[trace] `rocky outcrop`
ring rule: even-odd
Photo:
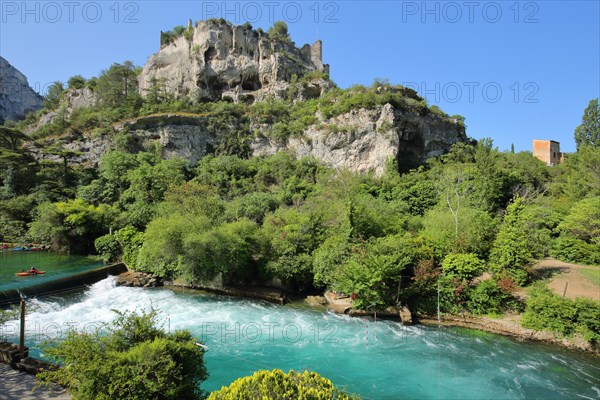
[[[74,111],[79,109],[93,107],[97,105],[98,101],[97,97],[93,91],[86,87],[78,89],[70,89],[65,92],[60,101],[60,106],[43,114],[34,124],[32,124],[25,128],[25,133],[30,133],[38,129],[45,124],[52,123],[55,119],[60,118],[68,119]]]
[[[399,308],[399,315],[400,319],[404,325],[412,325],[413,323],[412,313],[411,312],[407,306],[403,306]]]
[[[131,271],[127,271],[117,276],[115,282],[117,286],[136,287],[151,287],[162,286],[162,280],[150,274],[142,272]]]
[[[427,159],[445,152],[455,143],[467,140],[463,122],[428,108],[414,90],[382,84],[373,90],[364,102],[354,101],[355,109],[345,106],[346,95],[355,96],[351,89],[343,95],[320,98],[314,119],[311,112],[310,118],[288,130],[289,118],[267,118],[252,111],[261,107],[247,107],[245,115],[219,120],[220,115],[175,113],[145,116],[122,122],[94,134],[72,130],[55,140],[79,156],[72,158],[72,162],[97,164],[104,153],[113,147],[114,134],[126,135],[133,150],[144,150],[154,143],[160,146],[164,158],[181,157],[194,164],[208,153],[220,150],[231,134],[243,156],[268,156],[280,151],[287,151],[298,157],[311,156],[335,168],[360,173],[382,174],[393,160],[402,171],[415,167]],[[334,85],[321,73],[305,74],[316,71],[327,74],[328,66],[322,63],[322,45],[321,41],[298,48],[283,34],[274,39],[247,26],[234,26],[223,20],[199,21],[194,29],[191,25],[179,35],[163,33],[159,52],[150,57],[139,77],[139,90],[142,95],[161,91],[176,99],[185,97],[193,101],[227,100],[252,102],[285,96],[292,104],[320,97]],[[96,106],[96,97],[87,88],[66,92],[58,110],[44,115],[32,130],[58,117],[66,118],[78,108]]]
[[[18,120],[24,117],[30,112],[34,112],[41,108],[43,104],[43,98],[32,89],[29,85],[26,77],[6,60],[0,56],[0,125],[6,120]]]
[[[362,173],[372,172],[379,176],[384,172],[389,159],[397,160],[399,168],[414,167],[428,158],[443,154],[452,144],[466,140],[464,127],[457,122],[450,121],[432,113],[425,116],[392,108],[390,103],[372,110],[359,109],[321,122],[309,127],[302,136],[290,138],[285,144],[265,137],[255,139],[252,144],[253,156],[270,155],[283,150],[291,150],[297,157],[312,156],[336,168]]]
[[[149,116],[126,122],[115,127],[117,131],[125,130],[136,139],[140,148],[144,148],[144,143],[152,141],[159,143],[164,158],[181,157],[195,164],[201,158],[207,154],[213,144],[220,139],[209,134],[207,128],[208,118],[203,116],[189,116],[173,114],[162,114],[154,116]]]
[[[139,77],[139,89],[142,96],[146,95],[154,86],[177,98],[186,96],[193,101],[215,101],[225,99],[250,102],[259,101],[269,97],[279,98],[285,94],[293,75],[301,76],[311,71],[320,71],[328,73],[328,66],[322,63],[322,45],[321,40],[298,49],[291,41],[281,40],[270,40],[266,34],[244,26],[234,26],[224,20],[209,20],[198,22],[195,28],[189,28],[189,33],[178,36],[162,46],[159,52],[150,57]],[[322,91],[316,82],[308,89],[302,94],[306,96]]]
[[[385,171],[390,159],[396,160],[401,169],[414,167],[428,158],[442,154],[453,144],[467,139],[463,125],[433,113],[424,116],[414,112],[397,109],[388,104],[372,109],[359,109],[328,119],[319,118],[318,122],[310,126],[300,135],[293,136],[283,141],[266,137],[271,125],[250,123],[250,130],[247,135],[252,135],[251,152],[252,156],[268,156],[280,151],[289,151],[298,157],[311,156],[337,169],[346,169],[354,172],[380,175]],[[162,114],[138,118],[118,124],[113,128],[118,132],[127,132],[140,150],[152,142],[158,142],[165,158],[180,157],[188,160],[193,164],[212,151],[226,133],[214,134],[208,130],[209,116],[185,114]],[[83,154],[73,161],[81,162],[98,163],[103,153],[112,147],[111,137],[89,138],[81,137],[65,140],[64,148]],[[256,136],[256,132],[265,134]]]

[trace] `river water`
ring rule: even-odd
[[[35,251],[21,251],[15,252],[7,250],[0,253],[0,291],[5,291],[13,289],[18,289],[66,277],[74,274],[101,267],[103,263],[91,257],[63,255],[55,253]],[[35,267],[41,271],[45,271],[45,274],[22,277],[16,277],[15,273],[29,269]]]
[[[190,330],[209,347],[205,360],[210,373],[209,380],[202,386],[207,390],[214,390],[258,369],[313,370],[329,378],[338,386],[369,399],[600,399],[600,365],[595,358],[553,346],[517,342],[504,337],[475,331],[451,328],[405,327],[396,322],[367,320],[342,316],[297,305],[279,306],[258,301],[243,300],[189,291],[116,287],[113,278],[107,278],[83,292],[31,301],[36,310],[27,316],[27,337],[34,354],[43,356],[36,347],[45,339],[57,337],[72,328],[91,330],[116,316],[110,309],[127,310],[148,309],[152,306],[161,311],[161,320],[167,330],[185,328]],[[11,321],[3,326],[0,334],[12,341],[17,341],[17,321]]]

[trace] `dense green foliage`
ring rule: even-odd
[[[600,265],[600,197],[592,197],[580,201],[574,204],[569,213],[557,227],[560,233],[560,237],[554,242],[554,246],[551,251],[551,254],[566,261],[575,262],[580,262],[595,265]]]
[[[525,204],[522,198],[518,197],[507,209],[500,229],[493,246],[493,249],[490,255],[490,269],[496,274],[500,276],[510,276],[517,284],[522,285],[526,283],[528,279],[527,268],[531,265],[534,260],[533,248],[527,227],[523,224],[523,214],[525,210]]]
[[[270,40],[274,41],[291,42],[290,36],[288,32],[288,28],[287,24],[283,21],[276,21],[273,26],[268,29],[267,34]]]
[[[600,109],[599,98],[590,100],[587,108],[586,108],[582,117],[582,123],[575,129],[575,141],[578,147],[586,145],[596,147],[600,147]]]
[[[188,331],[177,331],[173,333],[165,333],[160,327],[157,313],[153,310],[148,313],[118,313],[118,317],[102,332],[78,332],[70,329],[65,340],[45,345],[44,352],[51,360],[64,366],[54,371],[44,371],[36,376],[44,382],[61,384],[67,388],[74,399],[134,399],[138,400],[147,399],[201,399],[203,395],[200,385],[207,377],[207,372],[204,366],[202,349],[196,345],[196,341]]]
[[[84,87],[96,94],[98,105],[68,113],[64,85],[57,83],[49,94],[45,109],[17,124],[0,127],[0,241],[48,243],[56,250],[80,253],[98,252],[105,260],[123,260],[130,268],[197,285],[209,283],[237,285],[280,283],[291,291],[332,290],[355,295],[354,307],[372,310],[405,303],[419,312],[436,312],[439,291],[441,312],[486,314],[520,309],[512,291],[534,279],[529,268],[537,259],[550,255],[572,262],[599,264],[600,176],[600,148],[586,138],[563,163],[550,168],[527,152],[500,152],[489,139],[454,145],[449,152],[409,171],[410,161],[399,156],[382,176],[360,175],[327,167],[312,158],[297,159],[283,151],[269,157],[251,157],[251,141],[265,137],[274,142],[302,136],[307,127],[357,109],[373,109],[388,104],[408,114],[426,116],[461,125],[462,116],[449,116],[436,107],[430,107],[413,90],[382,81],[340,89],[333,85],[319,97],[298,102],[303,86],[329,78],[319,71],[293,77],[286,98],[252,103],[206,102],[190,98],[173,99],[160,80],[154,80],[143,97],[137,92],[137,68],[130,62],[115,64],[90,80],[75,75],[67,85],[72,89]],[[137,138],[134,127],[150,120],[155,124],[167,123],[172,118],[204,126],[212,139],[207,155],[194,166],[179,158],[163,159],[164,151],[157,142]],[[109,138],[113,147],[104,153],[97,167],[79,165],[80,155],[62,146],[78,135]],[[597,117],[592,106],[584,115],[585,127],[595,126]],[[329,124],[322,128],[334,132],[353,132],[354,127]],[[276,24],[268,35],[287,36],[285,24]],[[172,34],[185,35],[189,28],[179,27]],[[44,115],[50,122],[34,125]],[[34,130],[24,135],[26,126]]]
[[[600,344],[600,304],[590,299],[580,298],[573,300],[563,298],[555,294],[543,284],[539,283],[531,287],[527,301],[527,307],[522,320],[523,326],[534,329],[551,331],[567,336],[577,333],[581,334],[588,341],[596,345]]]
[[[212,392],[208,398],[210,400],[242,400],[265,399],[287,399],[310,400],[339,400],[358,399],[358,397],[349,395],[334,386],[331,381],[314,372],[305,371],[301,373],[290,370],[287,374],[280,370],[276,369],[271,371],[264,370],[258,371],[250,376],[238,379],[228,386],[216,391]]]

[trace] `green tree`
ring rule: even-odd
[[[409,266],[415,264],[417,255],[413,238],[408,235],[404,236],[396,235],[382,238],[372,239],[365,243],[356,245],[347,261],[336,270],[334,288],[345,293],[353,293],[357,296],[352,306],[361,309],[380,309],[390,305],[395,305],[400,296],[400,284],[403,271]]]
[[[268,29],[267,34],[269,38],[274,41],[291,42],[290,36],[288,32],[288,28],[287,24],[283,21],[276,21],[273,26]]]
[[[358,399],[358,397],[350,396],[333,385],[331,381],[314,372],[305,371],[301,373],[291,370],[287,374],[280,370],[276,369],[271,371],[264,370],[258,371],[250,376],[238,379],[228,386],[211,393],[208,400],[242,400],[265,399],[328,400],[341,400]]]
[[[49,243],[55,251],[60,251],[78,254],[88,254],[94,251],[93,244],[95,239],[105,234],[116,217],[116,210],[110,206],[105,205],[95,206],[85,203],[81,198],[64,202],[50,203],[42,203],[36,209],[37,218],[30,225],[30,234],[35,240],[41,243]]]
[[[562,211],[568,212],[569,208],[577,201],[587,197],[596,196],[600,196],[600,147],[595,147],[587,145],[583,145],[578,148],[577,153],[569,154],[566,158],[565,162],[553,167],[554,176],[551,185],[551,190],[556,205],[562,205],[566,208]]]
[[[213,187],[200,184],[194,181],[190,181],[179,185],[170,186],[165,193],[164,200],[159,207],[159,214],[163,216],[167,216],[175,214],[191,219],[205,216],[216,225],[223,221],[223,214],[225,210],[225,204],[217,195]]]
[[[473,184],[473,195],[476,205],[486,211],[493,211],[499,206],[498,201],[501,197],[502,181],[498,167],[499,154],[497,150],[493,148],[493,141],[489,138],[484,138],[478,142],[474,155],[475,163]]]
[[[63,94],[65,89],[63,83],[59,81],[57,81],[48,87],[48,89],[44,101],[44,105],[47,110],[52,110],[56,109],[59,105]]]
[[[469,206],[462,207],[458,218],[460,229],[457,236],[456,229],[456,218],[441,205],[426,212],[422,222],[423,228],[422,235],[431,245],[434,249],[436,259],[441,261],[448,253],[474,253],[483,259],[487,258],[493,243],[497,229],[497,221],[486,212]]]
[[[85,78],[81,75],[75,75],[70,78],[67,82],[68,89],[80,89],[84,87],[85,87],[86,82]]]
[[[316,286],[332,286],[335,282],[335,274],[340,265],[344,264],[350,255],[352,246],[348,239],[348,235],[336,234],[327,238],[313,253],[313,267],[314,281]]]
[[[596,197],[592,197],[580,201],[573,206],[570,212],[558,226],[560,236],[555,242],[551,254],[556,257],[565,261],[579,263],[596,264],[600,265],[600,198]]]
[[[586,145],[596,147],[600,147],[600,108],[599,99],[597,98],[591,100],[586,108],[582,117],[582,122],[575,130],[575,140],[578,150],[580,146]]]
[[[27,136],[19,130],[6,127],[0,125],[0,198],[6,198],[26,193],[35,183],[35,160],[29,151],[23,145],[27,139]]]
[[[255,239],[257,228],[255,224],[250,221],[242,219],[238,221],[224,224],[210,230],[197,231],[184,237],[183,244],[185,261],[182,268],[182,275],[187,281],[196,282],[213,278],[220,273],[224,284],[231,284],[244,283],[246,278],[251,277],[254,271],[252,267],[254,262],[253,257],[258,249]]]
[[[509,207],[508,207],[498,234],[495,240],[489,257],[490,269],[496,275],[500,277],[507,276],[511,277],[516,284],[521,285],[525,284],[528,279],[528,267],[534,262],[534,256],[528,231],[527,231],[523,222],[523,216],[525,209],[525,201],[518,196]]]
[[[203,362],[204,350],[196,345],[196,340],[189,331],[182,330],[167,334],[160,328],[157,311],[152,310],[147,313],[117,312],[118,316],[107,328],[106,332],[84,333],[70,330],[65,340],[46,344],[44,352],[51,360],[65,367],[59,369],[44,371],[36,376],[44,383],[56,383],[67,387],[74,400],[111,399],[149,400],[154,399],[202,399],[204,394],[199,385],[206,379],[208,374]]]
[[[402,232],[405,228],[406,220],[405,216],[408,212],[408,205],[400,201],[394,201],[388,202],[381,198],[376,198],[368,194],[359,194],[354,196],[349,200],[348,209],[349,219],[353,237],[361,239],[367,239],[371,237],[381,237]]]
[[[115,63],[107,70],[102,71],[98,78],[95,90],[100,101],[104,105],[114,107],[123,107],[126,105],[133,105],[140,100],[137,90],[137,77],[142,69],[135,67],[131,61],[125,61],[123,64]]]

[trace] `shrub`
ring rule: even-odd
[[[67,85],[69,89],[80,89],[84,87],[86,83],[86,82],[85,78],[81,75],[75,75],[68,79]]]
[[[196,341],[188,331],[177,331],[173,333],[165,333],[158,325],[158,316],[155,310],[145,313],[120,313],[113,323],[108,326],[108,332],[82,333],[71,330],[64,341],[44,345],[44,352],[51,360],[65,366],[56,370],[42,372],[36,376],[45,384],[56,383],[67,387],[74,400],[101,399],[198,399],[204,397],[199,385],[207,378],[207,372],[204,366],[202,349],[196,345]]]
[[[538,330],[545,330],[568,336],[576,332],[581,333],[585,339],[594,344],[600,343],[600,303],[584,298],[573,300],[563,298],[555,294],[543,284],[539,283],[532,286],[526,303],[527,307],[522,319],[523,326]]]
[[[96,250],[105,262],[114,261],[118,259],[122,252],[121,247],[115,235],[105,235],[96,239],[94,243]]]
[[[250,376],[238,379],[229,386],[211,393],[208,400],[232,400],[273,399],[322,400],[330,399],[345,400],[357,397],[350,396],[334,386],[331,381],[314,372],[305,371],[301,373],[291,370],[287,374],[280,370],[276,369],[271,371],[263,370],[259,371]]]
[[[485,268],[485,262],[472,253],[467,253],[465,254],[450,254],[445,257],[442,263],[442,270],[445,275],[449,276],[453,276],[470,281],[482,273]]]
[[[580,239],[569,236],[561,236],[555,240],[550,251],[551,256],[564,261],[574,263],[579,263],[596,265],[600,265],[600,245],[588,243]]]
[[[288,31],[288,25],[283,21],[276,21],[272,27],[268,29],[267,34],[270,40],[283,42],[290,43],[291,41]]]
[[[470,298],[468,301],[468,310],[475,314],[497,314],[502,312],[508,308],[514,308],[517,304],[512,301],[512,297],[509,292],[505,291],[496,281],[490,279],[482,282],[473,289],[470,294]]]

